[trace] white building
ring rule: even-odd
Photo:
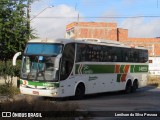
[[[149,73],[152,75],[160,75],[160,57],[149,57]]]

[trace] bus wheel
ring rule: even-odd
[[[82,99],[84,97],[85,93],[85,87],[83,83],[80,83],[77,87],[75,93],[75,99]]]
[[[137,88],[138,88],[138,84],[137,80],[133,82],[132,91],[132,92],[136,92]]]
[[[131,92],[132,88],[132,84],[130,80],[129,80],[126,85],[125,92],[127,94]]]

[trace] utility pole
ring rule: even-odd
[[[77,39],[79,36],[79,14],[78,12],[77,24]]]
[[[28,40],[30,39],[30,2],[32,1],[28,0],[27,3],[27,28]]]

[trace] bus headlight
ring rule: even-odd
[[[51,92],[52,96],[58,95],[57,94],[57,92]]]
[[[28,87],[26,85],[22,84],[19,86],[24,87]]]
[[[52,87],[47,87],[46,89],[50,90],[54,90],[56,88]]]

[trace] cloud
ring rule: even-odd
[[[47,8],[46,10],[41,13],[37,18],[34,18],[31,22],[31,26],[37,31],[35,31],[39,37],[44,38],[64,38],[65,34],[66,25],[72,22],[78,21],[77,20],[77,18],[73,19],[68,17],[77,17],[78,13],[78,11],[75,11],[74,5],[73,7],[72,7],[65,5],[61,5],[55,6],[52,8],[48,8],[47,7],[51,5],[51,0],[41,0],[41,2],[35,2],[32,6],[32,18],[34,13],[34,15],[36,15],[41,11],[45,9],[46,8]],[[160,19],[152,18],[135,18],[121,19],[107,18],[105,19],[97,19],[97,21],[110,22],[116,22],[119,27],[126,29],[128,29],[129,35],[129,37],[142,37],[146,38],[151,37],[159,37],[160,35],[160,26],[159,28]],[[113,9],[112,7],[108,9],[107,12],[102,13],[101,17],[110,16],[120,16],[118,11],[114,8]],[[127,4],[131,3],[135,2],[133,0],[124,0],[123,2],[127,1],[126,2]],[[58,17],[65,17],[67,18],[51,18],[54,17]],[[41,18],[43,17],[52,17],[50,18]],[[80,12],[80,16],[82,17],[83,16]],[[87,0],[89,1],[91,0]]]
[[[114,16],[118,16],[117,12],[116,12],[115,8],[111,8],[109,9],[100,16],[104,17],[104,18],[99,20],[100,21],[106,22],[110,22],[117,23],[117,19],[113,18]],[[106,17],[107,18],[105,18],[105,17]]]
[[[137,2],[136,0],[122,0],[122,3],[126,6],[131,5]]]
[[[76,19],[72,18],[75,17],[78,15],[77,11],[75,11],[75,9],[69,6],[65,5],[58,5],[60,6],[51,7],[53,8],[46,7],[46,10],[43,6],[43,9],[40,11],[44,11],[35,18],[31,21],[31,25],[34,30],[35,28],[38,37],[43,38],[64,38],[65,36],[66,25],[70,23],[75,21]],[[54,18],[57,17],[59,18]],[[44,6],[46,6],[45,4]]]
[[[50,2],[50,0],[32,0],[34,1],[31,5],[31,9],[30,7],[31,11],[31,14],[30,12],[32,18],[34,14],[35,15],[36,15],[45,8],[49,6]]]
[[[137,18],[133,19],[129,18],[127,19],[126,19],[122,22],[120,26],[123,28],[124,28],[128,29],[129,33],[129,37],[141,37],[146,38],[150,37],[148,38],[159,37],[160,35],[160,26],[159,28],[160,19],[153,19],[147,20],[143,18]]]

